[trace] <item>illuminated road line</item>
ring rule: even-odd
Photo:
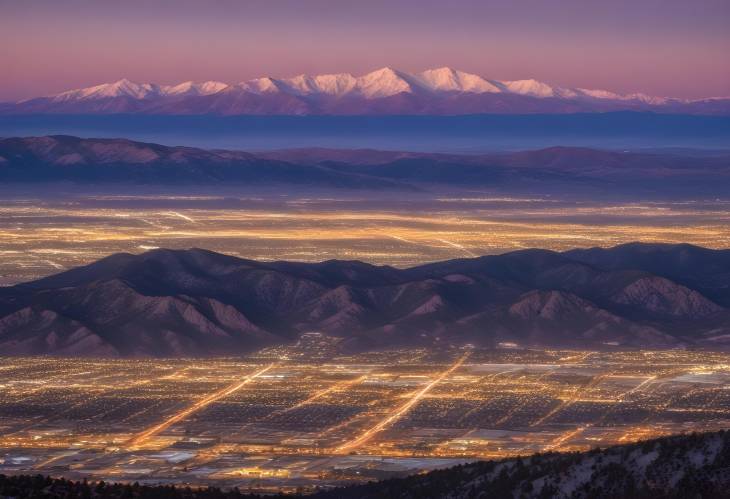
[[[618,402],[623,402],[626,398],[628,396],[634,393],[638,392],[658,379],[658,375],[654,375],[649,377],[645,380],[633,388],[627,391],[620,395],[617,399]]]
[[[192,414],[204,408],[217,401],[234,393],[242,388],[258,377],[264,374],[276,365],[272,364],[246,377],[241,381],[221,390],[215,392],[196,402],[192,405],[170,417],[161,423],[150,428],[138,434],[128,442],[128,446],[135,446],[139,445],[173,425],[185,419]]]
[[[348,388],[363,381],[367,378],[367,374],[356,378],[347,380],[334,384],[315,393],[307,399],[292,406],[288,407],[272,412],[260,419],[251,421],[244,425],[239,431],[247,429],[256,424],[267,421],[273,418],[310,404],[323,397],[333,392]]]
[[[458,249],[464,252],[467,256],[472,257],[476,257],[479,255],[477,255],[462,245],[457,243],[452,242],[444,239],[437,238],[436,240],[454,248]]]
[[[582,433],[592,425],[588,424],[586,425],[580,426],[566,432],[561,435],[548,445],[544,447],[544,451],[549,451],[560,448],[565,442],[578,435]]]
[[[572,404],[580,399],[580,394],[594,387],[605,379],[611,376],[614,373],[610,373],[606,374],[601,374],[597,375],[587,384],[583,387],[578,387],[570,398],[561,402],[554,408],[542,417],[537,420],[530,425],[532,427],[538,426],[562,410],[572,405]]]
[[[195,223],[196,221],[190,217],[181,213],[174,211],[168,211],[170,212],[166,212],[162,213],[163,215],[175,217],[179,218],[191,223]]]
[[[327,435],[334,433],[355,423],[365,418],[367,414],[358,414],[353,417],[335,425],[327,428],[320,432],[318,436],[321,438]]]
[[[669,378],[685,372],[682,369],[678,371],[670,371],[662,375],[652,375],[631,389],[618,396],[616,400],[619,404],[623,404],[628,396],[632,394],[637,393],[652,386],[653,384],[658,382],[662,378]],[[595,424],[598,426],[602,425],[609,416],[612,415],[612,409],[608,409]]]
[[[376,435],[399,419],[404,415],[422,399],[427,393],[461,366],[471,353],[467,352],[454,363],[450,368],[443,372],[437,377],[416,393],[406,402],[399,407],[391,414],[369,429],[364,432],[358,437],[337,447],[334,452],[337,453],[348,453],[358,448],[370,440]]]
[[[279,412],[285,413],[302,407],[312,403],[321,398],[334,392],[344,390],[362,382],[367,378],[367,374],[363,376],[333,384],[332,386],[323,389],[315,393],[307,399]]]
[[[458,423],[462,422],[478,410],[484,407],[495,399],[495,396],[491,396],[484,400],[479,404],[473,408],[468,411],[459,418]],[[499,376],[503,374],[507,374],[515,371],[515,369],[508,369],[510,370],[501,371],[491,375],[487,377],[484,381],[486,383],[492,382]]]
[[[121,421],[122,424],[126,424],[132,422],[135,418],[148,412],[156,408],[164,403],[163,399],[158,401],[156,401],[149,406],[145,407],[138,411],[129,415],[124,417]]]
[[[50,458],[38,464],[34,465],[37,469],[41,469],[59,460],[78,454],[79,453],[78,449],[73,451],[65,452],[58,455]]]

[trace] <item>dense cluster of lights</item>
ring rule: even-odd
[[[411,200],[406,207],[391,200],[313,199],[244,199],[231,206],[226,199],[190,198],[180,199],[175,196],[141,197],[120,198],[73,198],[66,201],[4,200],[0,205],[0,285],[27,280],[93,261],[114,252],[137,253],[158,247],[177,248],[201,247],[248,258],[267,260],[319,261],[333,258],[352,259],[399,266],[534,247],[561,250],[577,247],[608,246],[638,240],[646,242],[687,242],[709,247],[730,246],[730,210],[725,202],[689,203],[596,204],[542,199],[480,198],[446,198]]]
[[[0,472],[40,472],[72,477],[88,476],[102,479],[168,481],[196,484],[212,482],[273,490],[377,478],[402,471],[415,472],[478,458],[496,458],[550,450],[577,450],[680,432],[724,428],[730,423],[730,359],[726,353],[679,351],[585,352],[577,351],[455,348],[438,352],[417,349],[374,352],[350,356],[333,355],[338,340],[311,333],[294,346],[269,348],[242,359],[103,360],[54,358],[4,359],[0,368]]]

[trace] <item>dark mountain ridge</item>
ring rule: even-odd
[[[276,184],[315,185],[333,188],[384,188],[410,190],[410,186],[353,173],[343,173],[313,165],[298,165],[294,163],[256,157],[252,154],[238,151],[210,151],[182,146],[172,147],[123,139],[84,139],[68,136],[41,137],[0,139],[0,179],[6,182],[72,182],[84,184],[96,184],[125,182],[147,184],[175,185],[232,183],[237,184]]]
[[[553,114],[480,114],[444,116],[411,115],[359,116],[313,115],[309,116],[251,115],[233,116],[189,115],[105,114],[54,114],[0,115],[0,137],[57,135],[61,134],[88,137],[124,137],[143,142],[156,142],[170,145],[187,144],[198,147],[243,150],[263,150],[300,148],[369,149],[400,151],[448,151],[466,153],[487,153],[495,151],[536,149],[558,145],[640,151],[668,152],[679,155],[699,155],[698,150],[711,153],[727,151],[730,140],[730,116],[671,115],[642,112],[609,112],[603,113]]]
[[[637,244],[602,250],[576,250],[564,253],[541,250],[527,250],[478,258],[453,260],[404,269],[347,261],[329,261],[320,263],[256,262],[203,250],[155,250],[139,255],[119,254],[46,278],[0,290],[0,349],[8,354],[34,354],[135,356],[220,355],[241,353],[265,346],[292,341],[305,331],[318,331],[343,338],[344,349],[354,350],[406,346],[472,343],[487,347],[510,341],[522,346],[587,347],[694,347],[722,348],[730,343],[730,287],[725,276],[730,275],[730,250],[712,250],[684,245],[649,245]],[[609,263],[581,261],[603,254]],[[682,269],[673,264],[677,258],[686,261]],[[694,259],[682,256],[687,253],[704,255]],[[643,258],[648,254],[664,255],[657,259]],[[632,258],[637,250],[643,257]]]
[[[319,493],[311,496],[320,499],[457,499],[499,497],[579,499],[623,498],[627,499],[654,498],[679,498],[717,499],[730,497],[730,434],[724,431],[713,433],[680,435],[584,452],[538,454],[531,456],[467,464],[414,476],[352,486]]]
[[[7,183],[71,182],[81,184],[219,185],[290,185],[332,188],[415,191],[435,189],[439,187],[492,189],[506,192],[581,193],[585,195],[612,192],[618,195],[641,194],[723,196],[730,188],[730,156],[723,154],[697,157],[674,154],[619,152],[570,147],[555,147],[533,151],[471,155],[369,151],[296,150],[261,153],[176,147],[118,139],[84,139],[68,136],[49,136],[0,139],[0,180]]]

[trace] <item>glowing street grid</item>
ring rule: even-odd
[[[467,197],[432,197],[393,199],[299,197],[181,196],[83,196],[59,197],[48,200],[12,198],[0,201],[0,285],[12,285],[87,264],[117,252],[141,253],[154,248],[184,249],[198,247],[249,259],[317,262],[331,259],[360,260],[370,263],[407,267],[434,261],[501,253],[527,248],[542,248],[560,251],[576,248],[614,245],[637,241],[646,242],[689,243],[711,248],[730,247],[730,200],[626,203],[563,201],[550,198],[516,198],[487,196],[475,193]]]
[[[546,451],[577,450],[689,431],[711,430],[730,427],[730,353],[679,351],[591,352],[457,349],[436,353],[419,350],[402,350],[331,357],[331,339],[314,334],[296,346],[271,348],[242,359],[104,360],[57,358],[5,358],[0,365],[0,474],[38,472],[67,477],[155,483],[206,484],[260,491],[301,491],[324,486],[410,474],[480,458],[497,458]]]

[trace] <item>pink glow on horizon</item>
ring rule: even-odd
[[[153,2],[95,2],[87,0],[17,2],[0,0],[0,43],[6,50],[0,51],[0,101],[20,99],[127,78],[136,81],[175,83],[188,80],[218,80],[231,83],[261,76],[287,77],[302,73],[350,72],[358,75],[386,65],[413,72],[444,65],[500,80],[535,78],[559,86],[600,88],[622,93],[641,92],[656,95],[692,98],[730,95],[730,2],[715,0],[689,2],[670,0],[595,2],[580,0],[553,2],[529,0],[429,2],[424,0],[339,2],[333,0],[229,1],[160,0]]]

